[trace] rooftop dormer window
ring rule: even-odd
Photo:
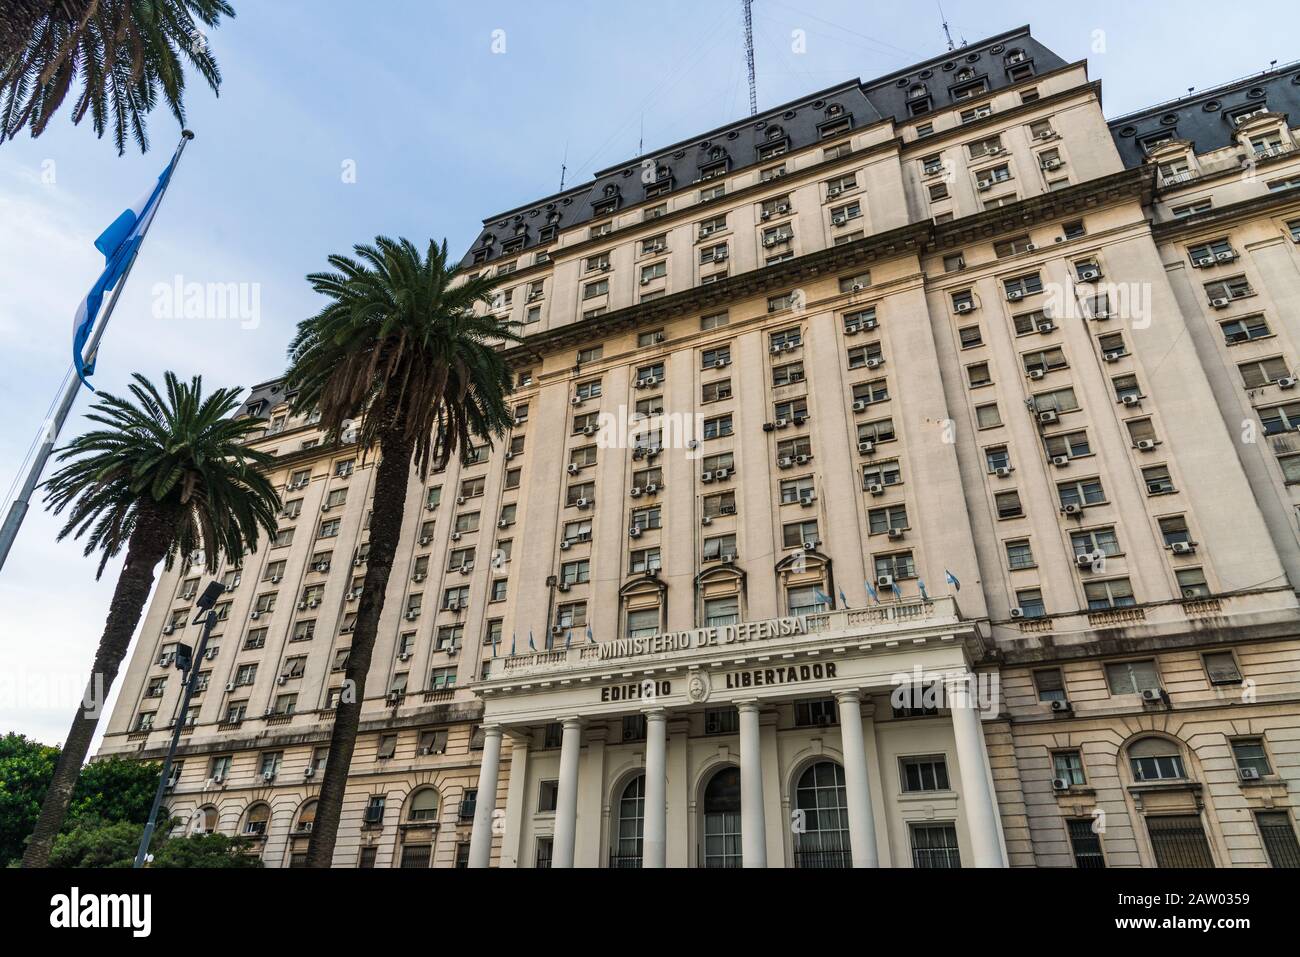
[[[1240,127],[1244,122],[1252,117],[1267,111],[1267,104],[1260,102],[1225,113],[1225,117],[1233,127]]]

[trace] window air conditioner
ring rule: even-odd
[[[867,440],[858,441],[858,451],[862,454],[871,454],[874,449],[874,442]]]
[[[1020,607],[1014,607],[1010,609],[1010,617],[1014,620],[1024,618],[1024,610]]]
[[[174,626],[169,624],[163,626],[162,630],[162,634],[169,635],[173,634],[174,630]]]
[[[1012,290],[1007,292],[1006,296],[1009,301],[1017,301],[1024,298],[1024,293],[1019,290]]]
[[[450,539],[453,541],[459,541],[462,537],[462,533],[459,531],[453,531],[450,535]]]
[[[1255,781],[1260,780],[1261,775],[1257,768],[1243,767],[1238,769],[1239,778],[1244,781]]]
[[[1041,369],[1032,369],[1027,374],[1028,378],[1035,380],[1039,380],[1045,378],[1045,370]]]
[[[572,547],[572,542],[568,539],[562,539],[559,544],[559,548],[562,550],[568,550]]]
[[[1095,552],[1087,552],[1076,555],[1076,565],[1081,569],[1092,569],[1093,565],[1096,564],[1100,557],[1104,557]]]
[[[709,515],[704,515],[701,519],[701,525],[706,527],[712,525],[712,519]]]
[[[1212,307],[1216,309],[1222,309],[1228,307],[1231,301],[1227,298],[1213,298],[1211,302]]]
[[[233,682],[228,682],[226,686],[226,691],[229,693],[234,691],[237,685]]]
[[[1053,712],[1068,712],[1072,710],[1071,703],[1067,700],[1059,699],[1051,701],[1050,708]]]
[[[1059,421],[1059,413],[1055,410],[1043,410],[1038,413],[1038,421],[1042,424],[1052,424]]]
[[[576,507],[580,509],[584,509],[590,506],[591,502],[587,498],[583,497],[578,499],[575,503]]]
[[[1139,395],[1129,394],[1125,394],[1121,399],[1122,404],[1129,406],[1136,406],[1140,404],[1141,398]]]
[[[714,479],[714,473],[711,471],[706,471],[701,474],[701,481],[704,483],[711,483]]]
[[[722,468],[714,471],[714,477],[719,481],[725,480],[730,476],[731,472],[728,468]]]
[[[1156,703],[1163,702],[1164,698],[1164,691],[1160,688],[1147,688],[1141,690],[1141,697],[1144,703]]]
[[[1061,778],[1053,778],[1052,783],[1053,790],[1058,791],[1065,791],[1070,789],[1070,783],[1067,779]]]
[[[866,489],[872,496],[880,496],[884,494],[885,488],[882,483],[870,483],[866,485]]]
[[[1052,332],[1056,329],[1052,322],[1048,321],[1049,322],[1044,322],[1039,325],[1037,331],[1041,334],[1047,334]]]
[[[995,475],[1000,478],[1006,478],[1010,476],[1013,470],[1010,466],[999,466],[994,471]]]
[[[955,311],[959,313],[964,313],[974,310],[974,302],[967,300],[966,301],[962,301],[955,304]]]
[[[628,533],[630,538],[638,538],[643,534],[643,530],[639,525],[634,525],[629,528]]]
[[[1061,509],[1062,513],[1066,515],[1077,515],[1081,514],[1083,510],[1083,506],[1078,503],[1070,503],[1065,505]]]
[[[900,528],[892,528],[888,530],[888,537],[892,540],[901,540],[904,536],[904,530]]]
[[[715,360],[713,364],[714,368],[720,369],[725,367],[729,364],[727,359],[720,358]]]
[[[1194,544],[1190,542],[1175,542],[1171,544],[1171,551],[1175,554],[1193,554],[1195,550]]]
[[[852,408],[854,412],[861,412],[866,410],[868,403],[862,400],[858,400],[852,403]]]
[[[1278,386],[1281,389],[1288,390],[1296,387],[1297,379],[1292,376],[1285,376],[1276,380],[1274,384]]]
[[[884,360],[880,357],[873,357],[866,360],[865,367],[869,369],[873,369],[878,368],[883,365]]]
[[[892,588],[894,584],[894,577],[889,575],[882,575],[877,578],[876,583],[877,588]]]
[[[1068,466],[1070,462],[1068,455],[1056,455],[1058,456],[1053,456],[1051,460],[1053,465],[1059,468]]]
[[[790,457],[780,457],[777,461],[778,468],[785,469],[791,468],[793,465],[793,459]]]
[[[1155,449],[1156,444],[1154,440],[1150,439],[1142,439],[1137,441],[1136,448],[1141,451],[1150,451]]]
[[[1095,268],[1087,268],[1080,271],[1078,275],[1080,281],[1088,282],[1096,280],[1100,278],[1101,274],[1099,270]]]
[[[1123,353],[1118,351],[1108,351],[1103,354],[1104,361],[1110,363],[1117,362],[1123,355]]]

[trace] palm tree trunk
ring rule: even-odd
[[[46,867],[54,840],[62,827],[75,785],[98,725],[99,713],[111,689],[153,586],[155,568],[166,555],[171,539],[167,525],[159,514],[143,508],[129,540],[127,557],[113,596],[104,630],[99,643],[85,699],[76,713],[61,752],[32,836],[21,861],[24,868]]]
[[[353,633],[343,689],[336,710],[327,759],[305,864],[309,868],[331,867],[350,766],[365,696],[366,682],[397,545],[401,534],[414,443],[403,435],[400,426],[381,434],[370,526],[370,546],[365,577]]]

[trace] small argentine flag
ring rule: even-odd
[[[929,599],[927,591],[923,580],[918,579],[918,583],[919,589],[921,596],[924,601],[928,601]]]
[[[567,631],[564,646],[566,650],[570,647],[572,638],[572,628],[570,627]]]
[[[960,582],[952,572],[946,569],[945,570],[945,577],[947,583],[954,587],[955,590],[960,591],[961,586]]]
[[[528,643],[530,650],[535,652],[536,648],[532,629],[529,629]]]
[[[492,638],[492,657],[494,658],[498,656],[500,637],[499,633],[493,631]]]
[[[869,580],[864,582],[867,594],[874,603],[879,604],[879,597],[877,592]]]
[[[897,583],[891,583],[891,589],[896,599],[901,600],[902,596],[901,591]]]
[[[586,638],[588,643],[592,644],[596,644],[591,627],[588,625],[586,629]]]
[[[95,370],[95,356],[84,356],[84,349],[94,327],[105,293],[113,289],[126,271],[139,248],[155,214],[179,158],[179,150],[161,175],[152,190],[131,207],[122,212],[97,238],[94,245],[105,258],[105,268],[77,309],[73,324],[73,365],[78,376],[87,387],[93,389],[85,379]]]
[[[832,598],[824,593],[819,589],[814,589],[816,600],[829,608],[833,609],[834,605],[834,602]]]
[[[846,611],[850,607],[843,589],[841,585],[838,589],[838,593],[841,605]]]

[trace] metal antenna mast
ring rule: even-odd
[[[750,114],[752,116],[757,114],[757,103],[753,37],[752,0],[742,0],[744,16],[744,30],[748,75]]]
[[[937,3],[941,17],[943,30],[946,38],[949,52],[955,50],[955,44],[951,35],[950,28],[943,11],[942,4]]]

